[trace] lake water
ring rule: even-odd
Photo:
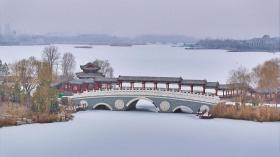
[[[77,64],[76,71],[80,71],[79,66],[95,59],[95,58],[102,59],[108,59],[114,68],[115,76],[121,75],[152,76],[166,76],[179,77],[181,76],[186,79],[206,79],[209,81],[220,81],[221,83],[225,83],[231,70],[239,67],[240,66],[244,66],[250,69],[263,62],[272,58],[280,57],[280,53],[272,54],[274,53],[256,52],[226,52],[226,50],[186,50],[181,47],[173,47],[166,45],[148,45],[127,47],[95,46],[91,49],[74,48],[76,45],[56,45],[61,53],[68,52],[72,52],[76,58]],[[22,58],[33,56],[40,58],[42,51],[45,46],[0,46],[0,58],[5,62],[13,62]]]
[[[261,123],[245,121],[220,119],[206,120],[199,119],[193,115],[181,114],[168,114],[148,112],[125,112],[103,111],[88,111],[75,114],[74,120],[67,122],[47,124],[35,124],[12,127],[0,128],[0,157],[96,157],[105,157],[116,156],[129,157],[158,156],[162,157],[179,156],[215,156],[238,157],[250,156],[259,157],[280,157],[280,123]],[[77,72],[79,64],[84,64],[97,58],[102,59],[109,59],[115,70],[115,76],[122,75],[174,76],[175,77],[181,76],[187,79],[206,79],[209,81],[218,81],[225,83],[230,71],[242,65],[248,68],[251,68],[267,60],[276,57],[280,57],[278,53],[274,54],[270,53],[254,52],[247,53],[227,52],[224,50],[186,50],[183,48],[164,45],[153,45],[126,47],[94,46],[92,49],[77,49],[72,45],[57,45],[60,52],[71,52],[76,56],[77,62]],[[5,62],[13,62],[17,60],[31,56],[41,57],[41,52],[45,46],[10,46],[6,47],[0,47],[0,58]]]
[[[195,115],[177,114],[172,114],[145,112],[128,112],[106,111],[88,111],[75,114],[74,120],[69,122],[46,124],[36,124],[3,128],[0,129],[0,156],[3,157],[100,157],[109,157],[113,156],[118,157],[153,157],[157,156],[162,157],[180,156],[199,157],[207,156],[232,157],[280,157],[280,123],[262,123],[245,121],[220,119],[206,120],[198,119]]]

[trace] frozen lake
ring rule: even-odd
[[[108,157],[113,156],[120,157],[142,157],[155,156],[166,157],[177,156],[202,157],[206,156],[237,157],[253,156],[254,157],[280,157],[280,123],[262,123],[245,121],[221,119],[205,120],[199,119],[193,115],[179,114],[167,114],[147,112],[126,112],[104,111],[88,111],[75,114],[74,120],[69,122],[46,124],[36,124],[3,128],[0,129],[0,157],[79,157]]]
[[[242,157],[246,156],[263,157],[280,157],[280,123],[260,123],[254,122],[222,119],[204,120],[197,119],[194,115],[180,114],[166,114],[147,112],[124,112],[88,111],[75,114],[74,120],[69,122],[46,124],[36,124],[12,127],[0,128],[0,157],[103,157],[117,156],[128,157],[161,156],[159,157],[182,156],[210,156]],[[77,64],[77,71],[79,70],[78,66],[94,60],[96,58],[109,60],[114,68],[115,72],[115,76],[122,75],[172,76],[176,77],[181,76],[187,79],[206,79],[209,81],[218,81],[225,83],[229,74],[229,71],[242,65],[248,68],[252,68],[261,63],[272,58],[280,56],[279,53],[274,54],[270,53],[254,52],[247,53],[241,52],[227,52],[224,50],[186,50],[183,48],[164,45],[153,45],[126,47],[94,46],[92,49],[80,49],[74,48],[74,45],[57,45],[60,53],[71,52],[76,56]],[[3,61],[11,63],[17,60],[31,56],[40,57],[44,46],[2,46],[0,49],[0,56]]]
[[[74,48],[76,45],[56,45],[61,53],[67,52],[71,52],[75,55],[77,62],[77,67],[76,71],[80,71],[79,66],[95,59],[95,58],[102,59],[108,59],[112,65],[115,71],[115,76],[121,75],[152,76],[170,76],[177,77],[181,76],[186,79],[206,79],[209,81],[220,81],[221,83],[225,83],[231,70],[239,67],[240,66],[244,66],[250,69],[263,62],[272,58],[279,57],[280,53],[272,54],[274,53],[256,52],[226,52],[226,50],[186,50],[181,47],[173,47],[166,45],[147,45],[127,47],[95,46],[91,49]],[[11,63],[22,58],[33,56],[40,58],[42,51],[45,46],[0,46],[0,56],[3,61]]]

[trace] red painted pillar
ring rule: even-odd
[[[156,81],[156,89],[158,89],[157,85],[158,83]]]
[[[154,90],[158,89],[157,88],[157,82],[154,82]]]
[[[79,92],[82,93],[82,85],[79,85]]]
[[[130,89],[132,90],[134,87],[134,83],[132,81],[130,84]]]
[[[169,83],[166,83],[166,86],[168,92],[169,90]]]
[[[120,89],[122,89],[122,81],[119,82]]]
[[[189,86],[191,87],[191,93],[193,93],[193,85]]]
[[[145,82],[142,82],[142,89],[145,89]]]
[[[179,89],[178,87],[179,91],[181,91],[181,83],[179,83],[178,85]]]
[[[203,87],[203,94],[205,94],[205,89],[206,89],[204,84]]]

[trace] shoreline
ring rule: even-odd
[[[9,127],[25,125],[32,124],[42,124],[55,123],[64,122],[68,122],[74,119],[74,113],[79,113],[77,112],[74,112],[70,113],[66,113],[65,115],[55,114],[51,115],[53,116],[57,116],[57,118],[55,119],[45,121],[44,119],[42,122],[42,119],[40,120],[35,121],[29,117],[30,118],[15,118],[15,117],[3,119],[0,114],[0,129],[5,127]],[[280,122],[280,121],[274,120],[269,121],[265,120],[266,121],[260,121],[256,119],[251,119],[237,118],[232,115],[232,117],[224,117],[216,116],[214,115],[213,119],[225,119],[230,120],[245,121],[249,122],[249,121],[253,122],[262,123],[275,123]],[[1,124],[1,122],[10,120],[13,119],[13,122],[9,124]],[[195,113],[191,114],[186,113],[182,113],[180,114],[195,115]],[[204,119],[207,120],[209,119]],[[37,114],[36,116],[38,116]]]
[[[18,117],[10,116],[6,116],[6,118],[1,118],[5,116],[1,115],[0,116],[0,128],[5,127],[17,126],[31,124],[43,124],[61,122],[67,122],[73,120],[74,116],[73,113],[60,113],[56,114],[44,114],[38,115],[40,114],[34,114],[30,116],[24,117]]]

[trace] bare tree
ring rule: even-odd
[[[60,57],[60,53],[58,52],[58,48],[54,46],[48,46],[50,47],[45,47],[43,51],[42,57],[43,61],[47,62],[49,65],[52,72],[53,74],[54,67],[57,63],[58,65],[58,62]]]
[[[274,93],[276,96],[277,92],[277,91],[280,85],[280,79],[279,81],[280,75],[280,60],[278,59],[271,59],[273,60],[266,61],[264,64],[260,65],[259,65],[253,69],[253,74],[255,82],[257,88],[270,94],[270,95]],[[277,99],[275,96],[275,103],[277,103]]]
[[[278,88],[279,84],[280,72],[280,60],[278,59],[274,59],[267,61],[262,65],[260,65],[253,69],[253,71],[256,77],[257,85],[258,88],[269,89],[273,89]]]
[[[240,102],[242,103],[240,104],[246,104],[244,103],[248,100],[248,96],[247,95],[250,89],[250,85],[252,80],[251,78],[251,74],[247,69],[243,67],[240,67],[236,70],[232,70],[230,76],[229,80],[228,78],[228,83],[231,87],[232,88],[236,89],[240,91],[238,98],[237,96],[237,101]]]
[[[73,54],[68,52],[69,53],[65,53],[62,58],[62,62],[61,64],[63,79],[69,80],[70,79],[74,76],[73,75],[75,69],[76,63],[75,58]]]
[[[96,59],[94,62],[98,64],[100,67],[101,68],[100,71],[104,76],[105,74],[105,77],[112,78],[113,76],[114,71],[111,65],[108,60],[102,60]]]
[[[38,70],[38,61],[34,58],[36,57],[29,57],[31,58],[21,60],[15,63],[12,68],[12,72],[16,83],[18,83],[23,90],[22,91],[25,96],[25,103],[28,107],[30,105],[31,101],[31,93],[36,87],[39,83],[38,76],[37,78]]]

